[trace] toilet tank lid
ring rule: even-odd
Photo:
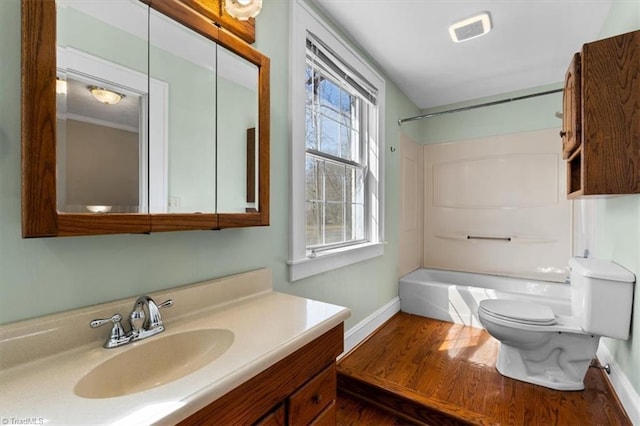
[[[635,282],[635,275],[631,272],[623,267],[609,260],[598,259],[594,258],[588,258],[574,257],[569,260],[569,264],[570,268],[578,273],[587,277],[606,280],[622,282]]]

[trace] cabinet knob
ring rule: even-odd
[[[567,134],[567,132],[565,131],[560,131],[559,134],[561,138],[564,138]]]
[[[314,404],[319,404],[322,400],[323,399],[322,394],[315,394],[312,399]]]

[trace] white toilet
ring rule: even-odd
[[[583,380],[590,364],[596,353],[600,336],[605,336],[625,340],[629,337],[633,292],[634,274],[613,262],[590,258],[573,258],[569,260],[571,288],[571,316],[556,315],[551,308],[542,304],[513,300],[492,299],[480,301],[478,312],[480,321],[489,334],[501,342],[496,366],[501,375],[558,390],[584,390]]]

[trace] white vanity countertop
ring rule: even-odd
[[[233,299],[208,301],[209,307],[187,315],[164,315],[169,309],[162,310],[166,331],[156,336],[114,349],[105,349],[95,340],[77,347],[5,367],[0,372],[0,421],[4,424],[17,424],[30,420],[36,424],[170,424],[182,420],[339,324],[350,316],[350,311],[342,307],[272,291],[264,286],[253,286],[250,294],[243,294],[226,280],[224,286],[236,292]],[[74,393],[74,387],[87,373],[106,360],[137,345],[143,345],[151,340],[186,331],[213,328],[230,330],[234,335],[233,344],[223,355],[200,369],[175,381],[144,391],[124,396],[99,399],[81,398]],[[21,324],[3,326],[0,342],[0,356],[10,356],[11,343],[21,339],[15,330]],[[159,304],[167,294],[174,299],[174,307],[181,303],[180,289],[173,294],[169,290],[152,297]],[[44,318],[42,335],[55,329]],[[103,340],[108,334],[110,326],[104,326],[99,334]],[[86,309],[82,313],[83,318],[89,318],[92,312]],[[268,272],[268,288],[272,287]],[[62,318],[58,313],[56,322]],[[259,272],[264,277],[264,269]]]

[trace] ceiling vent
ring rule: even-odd
[[[469,40],[486,34],[491,30],[492,26],[491,18],[489,12],[481,12],[481,13],[455,23],[449,26],[449,32],[452,39],[456,43]]]

